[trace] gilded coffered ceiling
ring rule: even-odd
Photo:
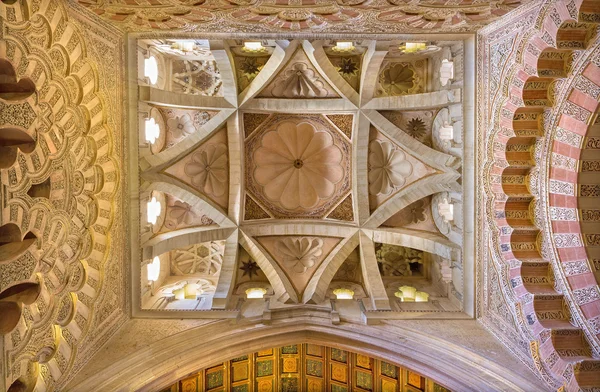
[[[404,390],[410,392],[451,392],[446,387],[415,372],[378,359],[340,349],[313,344],[295,344],[262,350],[237,357],[223,363],[213,365],[179,381],[160,392],[192,392],[230,390],[238,392],[279,390],[286,391],[296,391],[300,390],[315,391],[327,390],[340,392],[381,390],[387,392],[394,392]]]
[[[462,252],[463,195],[473,196],[471,182],[462,180],[461,169],[464,146],[463,103],[473,93],[464,90],[465,40],[433,41],[415,47],[395,41],[264,40],[259,42],[175,39],[140,39],[130,42],[137,57],[138,80],[130,98],[135,99],[137,126],[131,136],[139,140],[137,153],[139,184],[139,225],[131,230],[140,234],[134,255],[140,262],[134,273],[136,312],[144,316],[211,317],[212,312],[234,316],[247,307],[282,309],[295,304],[311,304],[326,311],[340,305],[343,318],[357,312],[377,317],[382,309],[402,319],[417,311],[466,318],[471,305],[464,294],[474,289],[463,278],[465,262]],[[357,300],[331,305],[340,289]],[[263,301],[239,302],[254,291],[262,293]],[[146,66],[155,63],[155,76]]]

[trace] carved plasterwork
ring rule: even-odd
[[[189,204],[171,195],[166,194],[165,204],[166,208],[163,226],[163,231],[169,231],[189,227],[206,226],[214,224],[214,221],[207,216],[196,210]]]
[[[423,252],[415,249],[387,244],[379,244],[376,248],[376,257],[382,276],[413,276],[414,274],[421,275],[422,265],[424,263]]]
[[[171,273],[174,275],[205,275],[217,277],[220,274],[224,249],[224,241],[213,241],[205,243],[195,244],[185,249],[178,249],[171,251]]]
[[[182,159],[164,170],[166,174],[182,180],[204,195],[205,195],[222,207],[225,207],[228,199],[228,165],[227,134],[225,129],[217,132],[205,142]]]
[[[481,272],[483,295],[483,320],[496,335],[534,369],[550,388],[562,388],[566,391],[584,389],[597,384],[585,378],[596,369],[595,358],[599,346],[596,334],[589,325],[589,304],[599,300],[593,296],[588,283],[592,273],[581,267],[585,264],[584,237],[579,229],[573,230],[575,199],[578,186],[572,159],[579,158],[583,132],[597,103],[598,79],[586,69],[597,55],[597,39],[592,38],[586,30],[591,26],[571,22],[578,19],[584,20],[594,13],[594,2],[563,1],[526,9],[514,19],[485,30],[480,37],[481,81],[485,86],[479,93],[480,105],[479,128],[487,130],[481,136],[480,159],[484,162],[480,174],[484,181],[478,208],[482,217],[478,252],[485,267]],[[583,347],[564,349],[566,336],[585,336]],[[589,48],[585,51],[558,54],[557,48]],[[500,301],[488,286],[492,282],[504,296]],[[550,299],[562,305],[555,308],[544,308]],[[569,331],[559,331],[563,322]],[[573,365],[573,356],[578,356],[577,365]],[[576,270],[577,279],[570,276]],[[575,154],[566,150],[576,148]],[[518,327],[511,327],[513,319]]]
[[[257,237],[258,241],[273,259],[285,272],[288,279],[298,294],[302,294],[311,278],[322,262],[339,242],[340,238],[326,237],[296,236],[278,236],[273,237]]]
[[[369,191],[371,203],[371,208],[374,209],[402,189],[420,179],[436,173],[436,170],[422,162],[404,150],[373,128],[371,132],[372,138],[369,144],[369,172],[368,176],[369,184]]]
[[[301,98],[331,98],[339,96],[324,78],[319,73],[309,59],[303,49],[299,48],[285,66],[278,74],[274,80],[260,93],[259,97],[288,98],[298,99]]]
[[[348,177],[351,155],[348,142],[322,116],[316,115],[310,116],[283,115],[270,118],[246,143],[248,153],[246,157],[247,167],[246,181],[254,196],[260,199],[262,204],[277,215],[318,217],[326,211],[348,191],[351,184]]]
[[[196,131],[218,113],[218,111],[206,110],[194,110],[176,109],[160,107],[156,109],[160,112],[162,123],[161,131],[165,136],[165,149],[173,146]]]
[[[95,14],[125,30],[132,31],[167,30],[220,31],[258,32],[304,31],[349,32],[376,33],[381,32],[395,33],[436,32],[473,32],[527,1],[493,1],[476,3],[468,2],[419,2],[400,0],[379,1],[375,2],[360,0],[319,0],[315,2],[301,2],[266,0],[227,0],[213,1],[197,0],[183,1],[179,0],[139,1],[134,4],[121,0],[117,2],[104,0],[78,0],[79,5],[85,7]]]
[[[386,95],[393,96],[419,93],[424,91],[422,78],[418,75],[417,71],[413,65],[409,63],[389,63],[383,67],[379,76],[379,95]],[[414,65],[419,67],[419,63]]]
[[[415,139],[432,148],[432,125],[435,113],[435,111],[427,110],[425,111],[381,111],[382,115],[396,126]]]
[[[22,82],[12,86],[3,85],[0,97],[3,139],[13,126],[30,136],[35,143],[25,142],[16,152],[14,161],[2,167],[1,175],[3,208],[0,225],[15,224],[28,242],[32,233],[36,244],[0,263],[0,292],[25,282],[40,283],[40,295],[33,301],[23,301],[21,315],[16,326],[3,337],[3,379],[0,384],[9,386],[19,378],[27,389],[46,390],[62,390],[66,382],[95,352],[124,320],[127,301],[123,285],[125,272],[123,262],[128,250],[124,226],[127,217],[122,185],[123,151],[126,145],[122,130],[123,119],[121,90],[124,55],[122,38],[111,31],[70,14],[62,2],[44,0],[28,3],[2,4],[0,58],[14,66],[16,80],[30,80],[35,87],[35,94],[25,98],[29,86]],[[18,94],[6,95],[17,88]]]
[[[212,96],[218,96],[223,94],[220,91],[222,83],[220,74],[217,66],[215,60],[202,61],[196,60],[192,61],[188,60],[173,60],[171,65],[173,73],[172,80],[172,91],[177,91],[189,94]]]

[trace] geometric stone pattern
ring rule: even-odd
[[[454,156],[427,146],[381,115],[378,110],[394,111],[406,105],[416,107],[442,87],[434,81],[426,83],[431,90],[380,98],[372,87],[385,71],[379,59],[361,64],[372,79],[356,92],[340,75],[325,53],[333,47],[320,41],[291,40],[287,41],[264,41],[271,55],[241,92],[232,85],[236,74],[235,64],[225,53],[244,53],[242,44],[207,41],[220,72],[223,96],[185,97],[187,114],[192,119],[201,108],[210,107],[215,114],[200,125],[190,124],[188,135],[163,149],[150,149],[140,144],[139,154],[140,184],[140,291],[134,294],[134,308],[142,314],[176,317],[183,308],[175,304],[159,308],[146,305],[159,302],[153,296],[179,301],[174,296],[186,274],[161,271],[159,278],[151,283],[146,279],[146,264],[168,252],[185,253],[189,247],[212,241],[225,241],[224,252],[215,288],[197,295],[212,301],[211,309],[233,311],[237,299],[249,288],[264,287],[277,305],[321,303],[333,295],[329,286],[338,269],[354,249],[365,249],[360,260],[371,260],[364,288],[360,277],[349,283],[372,311],[389,309],[402,276],[390,279],[387,285],[397,285],[394,289],[385,287],[375,259],[374,235],[378,237],[377,242],[411,247],[434,254],[459,267],[454,275],[458,277],[463,273],[459,237],[441,233],[431,221],[427,234],[407,228],[397,234],[393,223],[380,227],[384,222],[413,203],[441,192],[463,193],[459,181],[460,153]],[[141,112],[180,106],[174,100],[184,99],[181,93],[156,89],[139,77],[140,90],[156,95],[147,101],[141,94],[138,103]],[[146,223],[144,205],[162,192],[168,200],[180,199],[177,210],[169,206],[169,216],[176,214],[183,223],[164,225],[162,211],[155,225]],[[250,260],[238,263],[238,252],[245,252],[266,277],[268,283],[250,278],[238,283],[239,268],[248,268]],[[461,279],[456,290],[440,289],[443,303],[449,303],[448,295],[455,295],[456,301],[446,310],[461,313],[463,285]],[[452,104],[459,108],[462,100],[441,91],[442,102],[432,104],[436,108]],[[378,57],[394,56],[395,43],[381,41]],[[461,125],[462,111],[455,110],[446,120]],[[186,226],[187,210],[206,220],[206,226],[191,219]],[[138,47],[161,56],[146,46],[154,43],[140,38]],[[427,74],[427,60],[411,62],[420,65],[419,74]],[[358,53],[375,48],[362,42],[354,50]],[[379,202],[368,209],[369,193],[374,193]],[[163,52],[159,64],[177,61]],[[463,220],[457,203],[456,222]],[[431,122],[420,127],[432,133]],[[462,42],[456,40],[451,48],[462,48]],[[433,311],[436,305],[428,304],[424,310]],[[377,133],[381,141],[368,141]],[[375,142],[385,146],[374,152]],[[428,273],[419,278],[432,279]],[[441,56],[441,47],[433,58]],[[449,91],[459,91],[449,84]],[[420,115],[416,108],[411,114]]]
[[[585,34],[574,34],[572,29],[586,30],[600,12],[592,2],[557,1],[540,9],[526,8],[511,20],[483,31],[480,45],[482,78],[490,82],[498,93],[480,89],[480,129],[494,130],[482,136],[480,158],[485,162],[481,169],[485,193],[479,201],[479,214],[483,217],[478,244],[490,249],[479,248],[481,287],[489,287],[485,282],[498,279],[505,301],[491,301],[497,292],[484,289],[481,312],[485,323],[541,376],[550,387],[574,391],[598,386],[600,382],[595,376],[599,367],[600,340],[595,328],[587,322],[600,315],[600,300],[597,283],[587,258],[585,240],[592,239],[580,228],[577,215],[565,213],[577,207],[578,167],[585,171],[586,165],[568,163],[580,159],[582,143],[592,115],[597,109],[600,86],[600,70],[597,66],[600,50],[598,38]],[[573,63],[566,65],[568,55],[555,55],[557,48],[589,48],[574,55]],[[518,327],[516,331],[509,331],[501,319],[514,318]],[[576,26],[562,23],[573,18],[584,22]],[[519,48],[517,52],[510,52],[511,47]]]
[[[175,0],[139,0],[133,3],[123,0],[108,2],[100,0],[78,0],[79,5],[87,8],[95,14],[127,31],[172,30],[205,31],[225,31],[233,28],[238,32],[279,32],[303,30],[317,30],[323,32],[333,32],[337,31],[373,33],[382,31],[381,26],[385,24],[387,33],[401,32],[406,33],[447,32],[473,32],[527,1],[511,1],[499,0],[478,3],[475,7],[469,2],[463,3],[454,1],[438,0],[427,2],[411,3],[401,0],[389,0],[378,3],[377,7],[370,7],[366,0],[344,1],[324,0],[299,2],[288,0],[282,2],[273,0],[228,1],[219,5],[219,13],[213,12],[214,4],[208,1],[183,2]],[[344,26],[352,25],[353,30],[338,30]]]
[[[124,222],[125,204],[123,182],[123,121],[121,87],[124,79],[122,71],[124,55],[122,37],[69,13],[64,1],[42,0],[31,2],[2,2],[0,14],[2,24],[0,55],[3,76],[13,73],[20,82],[13,86],[2,85],[0,99],[2,147],[15,129],[26,134],[33,142],[20,145],[12,162],[0,169],[1,228],[16,227],[21,238],[2,239],[2,255],[0,263],[0,297],[25,284],[36,284],[40,294],[32,300],[15,301],[19,307],[18,319],[13,329],[3,335],[2,385],[20,384],[27,390],[63,390],[65,383],[96,351],[126,319],[126,291],[123,285],[128,248],[125,238]],[[24,237],[23,244],[33,237],[34,241],[24,252],[12,252],[9,247]],[[35,87],[35,94],[22,99],[22,80],[29,80]],[[1,311],[2,325],[12,313]],[[3,69],[8,63],[14,71]],[[3,161],[7,152],[3,147]]]

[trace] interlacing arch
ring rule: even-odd
[[[0,214],[0,334],[5,343],[4,381],[9,391],[60,390],[76,361],[80,345],[96,327],[97,319],[104,323],[116,308],[100,306],[106,296],[106,280],[104,272],[110,262],[121,262],[110,258],[113,222],[120,181],[118,159],[114,151],[113,130],[108,125],[106,104],[98,93],[99,78],[79,26],[68,20],[67,12],[60,1],[42,0],[30,2],[3,2],[0,13],[3,22],[0,49],[0,179],[3,204]]]
[[[583,106],[585,110],[593,112],[598,104],[598,94],[577,91],[586,83],[599,89],[600,75],[592,71],[584,72],[585,83],[575,83],[567,103],[555,107],[555,99],[560,97],[559,91],[571,82],[571,66],[577,65],[572,50],[588,48],[600,15],[600,4],[595,1],[558,1],[548,9],[544,19],[538,22],[539,30],[525,41],[523,57],[510,85],[508,98],[500,112],[500,130],[493,139],[495,161],[490,170],[491,177],[496,178],[491,190],[495,198],[492,210],[499,237],[499,253],[508,271],[509,286],[513,290],[508,295],[514,302],[518,318],[522,320],[522,332],[530,343],[531,356],[540,373],[551,377],[545,380],[557,387],[564,386],[568,392],[600,386],[600,363],[598,359],[597,342],[582,318],[573,313],[581,312],[572,301],[570,290],[580,287],[563,287],[564,264],[552,263],[552,246],[560,247],[560,237],[554,236],[555,245],[548,243],[544,228],[545,199],[541,194],[544,168],[543,146],[546,138],[553,136],[549,118],[553,112],[563,113],[559,124],[571,123],[582,109],[573,106]],[[550,183],[557,177],[572,184],[577,182],[577,171],[559,174],[562,169],[553,165],[550,169]],[[575,207],[567,198],[555,197],[550,184],[550,206]],[[580,120],[583,129],[576,133],[585,133],[587,117]],[[578,154],[569,150],[566,154],[576,159]],[[554,142],[554,151],[565,151]],[[556,228],[556,218],[551,225]]]

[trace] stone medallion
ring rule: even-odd
[[[320,218],[326,215],[350,189],[351,147],[347,140],[321,115],[277,115],[272,117],[246,141],[246,174],[247,190],[278,218]]]

